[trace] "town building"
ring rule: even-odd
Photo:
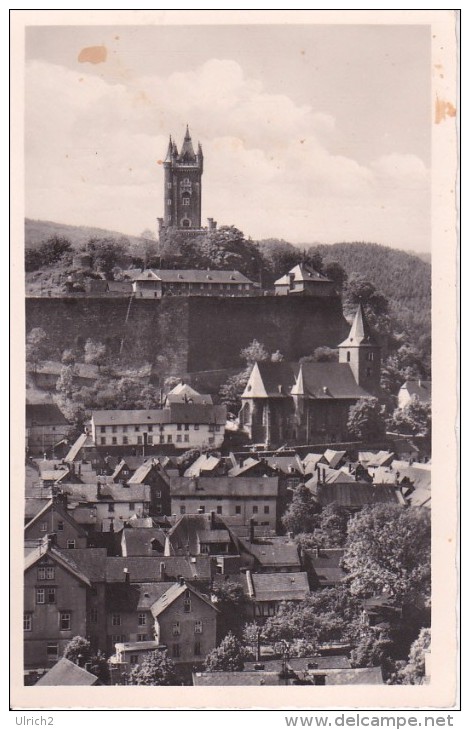
[[[97,676],[84,667],[78,665],[63,656],[57,663],[53,666],[36,682],[36,686],[95,686],[101,684]]]
[[[33,541],[42,542],[46,536],[51,534],[55,535],[55,544],[60,550],[83,548],[87,547],[87,533],[73,518],[67,508],[66,498],[59,495],[49,500],[46,504],[26,525],[24,529],[24,536],[26,541]]]
[[[147,447],[166,445],[174,449],[187,449],[208,447],[219,448],[224,440],[226,417],[226,406],[196,403],[173,402],[161,409],[135,410],[93,410],[91,421],[91,436],[93,444],[110,453],[125,454],[131,450],[143,450]]]
[[[146,269],[133,280],[133,293],[136,298],[144,298],[159,299],[165,296],[202,296],[239,297],[254,295],[260,288],[244,275],[235,270],[201,270],[193,269],[169,270]]]
[[[299,295],[322,296],[334,296],[337,294],[334,282],[326,276],[305,263],[302,263],[295,266],[285,275],[275,281],[274,285],[276,295]]]
[[[60,441],[67,437],[70,428],[70,424],[56,404],[52,403],[42,403],[30,404],[26,403],[26,449],[29,454],[34,454],[41,455],[50,450]]]
[[[380,395],[380,348],[369,327],[362,306],[359,305],[348,337],[338,346],[339,362],[306,362],[302,363],[276,362],[258,362],[254,365],[246,387],[242,395],[242,407],[239,414],[240,424],[254,442],[268,446],[293,443],[338,442],[348,440],[347,425],[350,407],[363,397]]]
[[[420,379],[416,380],[408,380],[402,385],[398,393],[398,407],[402,409],[410,403],[413,397],[418,398],[421,403],[426,404],[431,404],[432,396],[432,382],[428,380],[423,380]]]

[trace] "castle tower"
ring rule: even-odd
[[[170,228],[190,231],[201,229],[201,179],[203,171],[203,155],[200,143],[195,154],[188,126],[180,153],[170,135],[168,148],[164,164],[164,217],[160,224],[160,228]]]
[[[374,393],[380,389],[381,348],[374,336],[367,321],[362,305],[359,303],[348,337],[338,346],[340,363],[348,363],[354,375],[357,384],[369,392]]]

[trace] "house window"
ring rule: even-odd
[[[195,622],[194,629],[194,633],[197,634],[202,634],[203,632],[203,624],[202,620],[196,620]]]
[[[157,515],[161,515],[163,512],[162,506],[160,505],[156,505],[155,510]]]
[[[201,642],[199,641],[195,641],[194,646],[194,655],[196,656],[200,656],[201,654]]]
[[[180,645],[178,644],[173,644],[172,647],[172,654],[173,658],[179,658],[180,656]]]
[[[152,435],[148,435],[147,439],[147,443],[150,445],[153,445],[153,437]]]
[[[38,568],[37,576],[38,580],[54,580],[55,578],[55,568],[53,567],[42,567]]]
[[[182,430],[182,424],[177,424],[177,429],[178,431]]]
[[[116,445],[117,443],[117,437],[112,437],[112,445]]]
[[[200,505],[198,509],[198,512],[202,514],[205,513],[205,507],[204,505]]]
[[[172,183],[170,182],[167,183],[167,188],[170,189],[172,188]]]
[[[106,443],[106,439],[105,437],[101,437],[100,439],[100,443],[101,445],[105,445]]]
[[[127,426],[125,425],[123,426],[122,427],[122,431],[123,433],[127,433]]]
[[[138,436],[137,437],[137,443],[138,445],[142,445],[142,436],[140,435]]]
[[[185,430],[188,431],[189,429],[189,424],[185,424]]]
[[[215,428],[215,432],[220,432],[220,426],[216,425]]]
[[[71,613],[69,612],[60,612],[59,617],[59,627],[61,631],[69,631],[71,628]]]
[[[217,505],[216,509],[217,513],[218,514],[222,514],[222,505]]]
[[[257,514],[258,512],[258,506],[256,505],[254,505],[252,509],[253,513],[253,514]]]
[[[200,548],[201,555],[202,554],[209,554],[209,544],[205,543],[201,543]]]
[[[159,440],[160,444],[164,444],[165,443],[165,439],[164,435],[160,435],[160,436]]]
[[[94,608],[90,610],[90,619],[91,623],[97,623],[98,619],[98,610],[95,608]]]
[[[162,491],[160,490],[156,490],[155,492],[155,496],[158,500],[159,499],[162,497]]]
[[[240,505],[236,505],[235,508],[235,513],[236,515],[240,515],[241,513],[241,507]]]
[[[147,621],[147,617],[145,613],[139,613],[138,616],[138,625],[141,626],[145,626]]]
[[[59,521],[57,525],[57,530],[59,531],[63,531],[64,529],[64,525],[63,521]]]
[[[189,434],[184,434],[184,442],[188,443],[190,439],[189,438]]]
[[[138,655],[136,654],[131,654],[130,657],[130,663],[131,665],[135,665],[138,664]]]
[[[183,515],[187,512],[186,511],[185,505],[180,505],[180,514]]]
[[[146,634],[137,634],[137,640],[138,642],[147,641],[148,639],[148,635]]]
[[[56,589],[54,588],[48,588],[46,589],[46,593],[47,603],[50,604],[54,604],[56,601]]]
[[[139,432],[140,430],[140,426],[135,426],[134,430],[135,432]]]
[[[117,426],[113,425],[112,428],[112,433],[117,433]]]
[[[191,612],[191,596],[189,591],[186,591],[183,607],[184,608],[184,612],[187,613]]]
[[[179,443],[183,442],[182,441],[182,436],[181,434],[177,434],[176,441]]]
[[[30,613],[24,613],[23,624],[23,630],[26,631],[32,631],[32,614]]]
[[[194,424],[194,430],[199,430],[199,424]]]
[[[100,428],[100,432],[103,433],[107,432],[106,431],[106,426],[101,426]]]
[[[47,532],[48,527],[48,523],[47,522],[43,522],[42,524],[41,522],[40,531],[43,532]]]
[[[56,643],[48,643],[47,646],[47,657],[48,661],[53,661],[58,659],[58,644]]]
[[[121,615],[119,614],[112,614],[112,625],[115,626],[120,626],[121,624]]]
[[[37,588],[36,591],[36,604],[44,604],[45,602],[45,589],[43,588]]]
[[[67,541],[67,549],[75,549],[76,545],[75,540],[73,539]]]
[[[167,439],[167,443],[172,443],[172,435],[168,435]]]
[[[127,436],[123,436],[123,437],[122,441],[123,445],[127,445],[128,443],[128,438]]]
[[[269,505],[265,505],[264,508],[264,514],[269,514],[270,510],[270,509]]]
[[[172,202],[171,198],[169,198],[167,199],[167,203],[170,207],[172,203]]]
[[[114,513],[115,507],[114,503],[109,503],[108,506],[108,512]]]
[[[174,622],[172,626],[172,635],[175,636],[180,636],[180,622],[178,621],[176,622]]]
[[[209,437],[208,439],[208,443],[211,444],[213,444],[215,441],[214,437]]]

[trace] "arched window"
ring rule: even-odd
[[[185,217],[182,221],[182,226],[186,228],[188,228],[191,226],[191,222],[190,219],[186,218]]]
[[[371,362],[374,360],[374,356],[373,352],[369,352],[367,355],[367,359],[370,363]]]

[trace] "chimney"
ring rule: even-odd
[[[130,583],[130,575],[129,570],[128,568],[124,568],[123,570],[125,578],[125,583],[128,584]]]
[[[184,577],[180,576],[179,578],[179,582],[180,586],[184,586],[185,585],[185,581]]]
[[[159,567],[159,572],[160,580],[163,581],[165,580],[165,564],[164,562],[160,562]]]
[[[422,381],[420,378],[418,381],[418,385],[421,389],[422,385]]]
[[[252,518],[250,518],[249,523],[249,539],[250,543],[254,543],[254,531],[255,533],[254,527],[255,529],[254,523],[254,519]]]
[[[47,542],[49,550],[52,547],[57,545],[57,534],[55,533],[49,533],[47,536]]]

